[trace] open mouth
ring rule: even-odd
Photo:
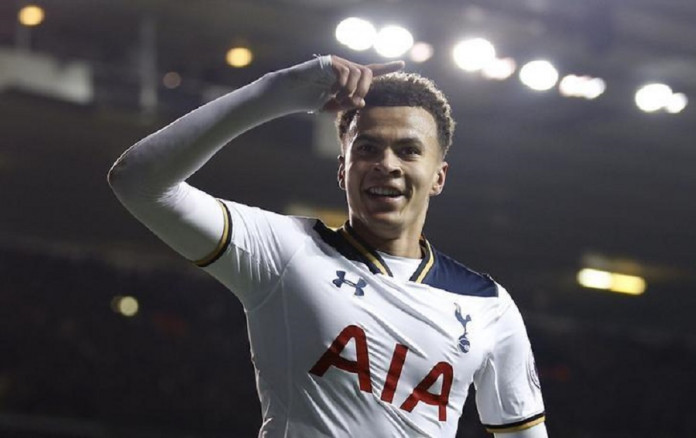
[[[367,193],[372,196],[384,198],[397,198],[403,196],[403,193],[399,190],[394,188],[384,187],[372,187],[367,189]]]

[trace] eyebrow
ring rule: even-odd
[[[383,139],[373,135],[367,134],[359,134],[353,141],[353,143],[360,141],[367,141],[375,143],[380,144],[384,143]],[[397,145],[412,145],[423,146],[423,142],[419,138],[415,137],[407,137],[396,140],[395,143]]]

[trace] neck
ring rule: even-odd
[[[381,233],[373,227],[369,227],[356,220],[351,219],[350,224],[353,229],[358,235],[363,240],[375,249],[394,256],[412,258],[422,258],[422,254],[420,245],[421,227],[416,230],[406,230],[392,231],[388,233]]]

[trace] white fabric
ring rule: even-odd
[[[314,220],[283,216],[228,201],[235,225],[232,244],[223,257],[207,270],[236,293],[243,303],[247,312],[250,341],[264,417],[263,435],[292,437],[313,436],[422,436],[453,437],[471,382],[477,383],[478,409],[485,424],[514,423],[544,411],[540,391],[529,379],[526,364],[531,350],[519,312],[506,291],[499,286],[499,297],[489,298],[457,295],[425,285],[370,273],[365,265],[345,259],[313,231]],[[359,391],[357,374],[332,367],[321,378],[308,372],[341,331],[353,324],[364,330],[367,339],[372,392]],[[455,372],[447,406],[446,421],[440,421],[438,407],[420,401],[410,413],[400,408],[414,389],[436,364],[442,362],[450,364]],[[396,344],[407,345],[408,351],[392,404],[380,400]],[[465,354],[456,347],[464,328],[455,316],[456,305],[472,318],[467,327],[471,350]],[[364,296],[357,296],[353,287],[347,284],[338,287],[332,282],[342,270],[353,285],[365,281]],[[356,343],[350,341],[340,356],[353,361],[357,360]],[[443,389],[441,376],[428,391],[437,394]]]
[[[117,197],[131,213],[178,252],[189,259],[196,260],[208,255],[216,246],[223,229],[223,216],[215,200],[183,182],[194,173],[230,140],[259,124],[290,113],[317,110],[329,99],[333,76],[330,67],[330,57],[324,56],[290,68],[265,75],[260,79],[191,112],[132,146],[116,161],[109,174],[109,182]]]
[[[275,437],[437,436],[453,438],[470,383],[477,383],[477,402],[483,423],[495,425],[514,423],[543,412],[540,391],[529,377],[531,351],[520,313],[503,287],[498,287],[499,296],[490,298],[459,295],[425,285],[371,273],[363,264],[344,258],[313,230],[314,220],[284,216],[226,201],[232,217],[232,239],[223,256],[206,270],[231,290],[244,305],[263,418],[260,436]],[[173,248],[189,259],[206,257],[219,242],[224,222],[220,207],[211,196],[183,182],[235,135],[267,120],[294,111],[308,111],[320,107],[327,98],[332,81],[325,57],[271,75],[194,111],[130,148],[111,169],[110,182],[118,197],[132,213]],[[364,389],[358,373],[332,365],[320,372],[316,369],[338,335],[348,331],[354,335],[339,355],[350,364],[358,360],[359,333],[364,333],[367,356],[370,391]],[[453,369],[453,381],[444,411],[422,399],[408,407],[406,402],[417,392],[415,388],[433,369]],[[393,396],[384,396],[396,349],[407,352],[395,385]],[[465,328],[472,348],[464,353],[457,344],[465,329],[455,315],[456,307],[472,319]],[[444,373],[424,390],[439,396],[445,381]]]
[[[387,264],[395,278],[405,281],[411,277],[421,262],[421,259],[417,259],[395,256],[377,250],[378,253]]]

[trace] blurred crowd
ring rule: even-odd
[[[0,436],[42,436],[36,431],[23,435],[12,426],[13,415],[95,422],[102,425],[108,436],[135,436],[254,437],[260,423],[260,409],[257,399],[243,312],[235,297],[212,279],[186,270],[157,269],[143,270],[124,269],[96,259],[53,256],[15,250],[0,250]],[[560,329],[526,319],[535,351],[547,408],[547,423],[550,436],[568,438],[674,437],[690,435],[689,421],[683,417],[696,386],[692,372],[696,367],[696,352],[686,345],[642,342],[590,329]],[[460,424],[459,437],[488,437],[480,424],[471,395]],[[126,295],[135,297],[139,304],[138,313],[128,318],[114,310],[113,298]]]

